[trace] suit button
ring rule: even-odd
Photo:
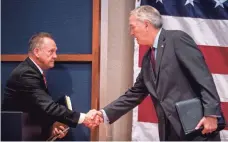
[[[168,117],[172,116],[170,115],[172,114],[168,113]]]

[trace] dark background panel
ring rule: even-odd
[[[87,112],[92,108],[90,108],[91,100],[91,77],[92,73],[91,72],[92,68],[91,63],[65,63],[57,62],[54,68],[47,71],[46,72],[47,79],[49,91],[54,100],[56,101],[64,95],[66,95],[70,96],[72,104],[73,109],[82,112],[86,113]],[[83,125],[78,125],[77,128],[71,128],[67,136],[63,139],[61,140],[74,141],[89,141],[90,139],[90,130],[86,127]],[[1,70],[1,77],[2,75],[1,82],[3,88],[5,86],[6,81],[9,77],[10,72],[17,66],[19,62],[2,62],[1,65],[2,69]],[[3,100],[3,89],[2,87],[2,89],[2,94],[1,96]]]
[[[5,85],[6,85],[6,81],[8,80],[9,76],[12,71],[20,62],[1,62],[1,101],[2,101],[4,97],[3,93]]]
[[[65,54],[67,53],[72,54],[88,54],[92,53],[92,0],[1,0],[1,26],[2,32],[1,39],[2,37],[1,50],[2,54],[22,54],[27,53],[28,47],[27,43],[29,39],[34,33],[41,32],[47,32],[51,33],[56,41],[58,49],[58,53]]]

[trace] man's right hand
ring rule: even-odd
[[[55,122],[52,126],[51,134],[52,136],[56,136],[59,135],[58,138],[60,138],[60,139],[64,137],[65,137],[68,132],[69,131],[63,132],[68,126],[64,124],[59,122]]]
[[[92,110],[91,110],[87,113],[85,118],[83,122],[84,125],[92,129],[93,129],[99,125],[104,122],[103,115],[101,111],[98,111],[94,109]]]

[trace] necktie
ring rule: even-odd
[[[151,62],[154,72],[155,70],[155,48],[153,46],[151,49]]]
[[[43,74],[43,79],[46,87],[47,89],[47,82],[44,72]]]

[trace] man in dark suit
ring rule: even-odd
[[[86,114],[75,111],[70,110],[65,106],[54,102],[49,94],[45,76],[43,73],[43,71],[54,67],[54,62],[57,57],[56,52],[57,49],[56,44],[51,35],[47,33],[38,33],[31,38],[29,42],[29,50],[28,57],[13,70],[7,82],[4,92],[4,99],[2,107],[2,110],[9,111],[20,111],[25,112],[29,114],[32,122],[39,125],[42,129],[42,133],[40,137],[35,140],[45,140],[52,134],[62,134],[58,137],[60,138],[64,137],[66,133],[61,132],[68,126],[71,127],[76,127],[77,125],[82,123],[88,126],[87,124],[96,125],[94,121],[91,118],[91,112],[95,111],[93,110]],[[52,132],[50,132],[50,129],[53,124]]]
[[[173,30],[173,31],[162,29],[162,19],[160,13],[154,8],[150,6],[141,6],[132,11],[129,18],[129,23],[131,35],[135,37],[139,45],[143,45],[151,47],[145,55],[142,62],[142,68],[133,87],[124,94],[101,110],[99,115],[103,117],[106,122],[112,123],[118,119],[143,101],[149,94],[151,97],[155,107],[158,119],[159,131],[159,136],[161,141],[192,140],[220,140],[219,133],[215,133],[217,126],[217,117],[221,117],[220,104],[220,100],[212,77],[205,62],[204,58],[200,50],[198,49],[196,44],[188,34],[181,31]],[[203,131],[197,135],[188,138],[184,136],[182,127],[175,106],[177,102],[190,99],[196,97],[201,98],[204,112],[204,116],[198,125],[196,129],[202,126],[204,127]]]

